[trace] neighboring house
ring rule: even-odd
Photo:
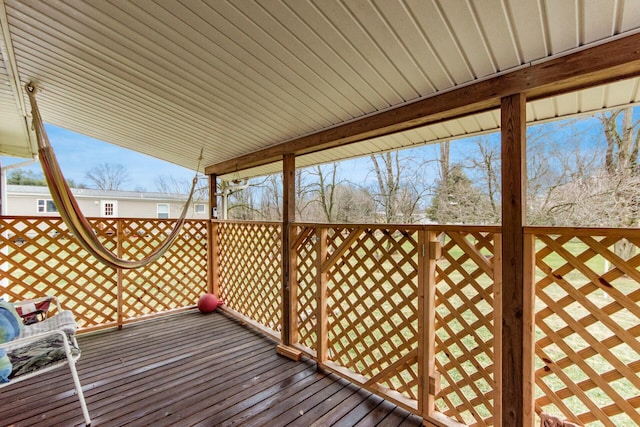
[[[126,191],[110,191],[94,189],[71,189],[83,214],[87,217],[154,218],[179,218],[187,196],[154,192]],[[55,205],[52,200],[48,187],[36,186],[6,185],[6,215],[45,216],[59,216]],[[187,218],[204,219],[208,218],[208,201],[195,201],[188,210]]]

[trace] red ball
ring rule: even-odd
[[[213,294],[206,293],[208,294],[203,294],[200,298],[198,302],[198,309],[203,313],[209,313],[214,311],[220,303],[217,297]]]

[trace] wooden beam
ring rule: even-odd
[[[526,195],[525,191],[526,177],[526,98],[522,93],[503,98],[501,105],[502,194],[502,337],[501,361],[502,387],[502,426],[524,426],[524,398],[525,392],[524,367],[524,350],[525,328],[523,315],[524,299],[524,230]]]
[[[292,256],[290,236],[291,232],[291,224],[295,219],[295,154],[288,154],[284,156],[283,169],[283,210],[282,233],[282,270],[283,282],[282,286],[283,290],[282,297],[282,319],[283,323],[282,332],[282,343],[286,346],[291,345],[292,331],[292,318],[295,319],[295,316],[291,316],[292,306],[292,302],[295,297],[292,293],[293,288],[291,282],[291,271],[292,265],[291,258]]]
[[[221,175],[281,160],[286,153],[306,154],[426,125],[499,107],[501,98],[518,93],[526,95],[527,99],[543,98],[635,76],[640,75],[640,34],[634,34],[571,54],[533,64],[528,64],[505,74],[375,114],[325,130],[266,148],[243,156],[206,167],[205,173]]]

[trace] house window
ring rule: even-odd
[[[37,212],[40,213],[54,213],[58,212],[57,208],[52,200],[48,199],[38,199],[37,202]]]
[[[169,204],[162,203],[158,203],[160,204],[157,204],[157,218],[164,219],[169,218]]]
[[[118,217],[118,206],[116,200],[100,200],[100,211],[101,217]]]
[[[203,214],[206,212],[206,208],[205,204],[194,204],[194,213],[197,214]]]

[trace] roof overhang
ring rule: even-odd
[[[243,176],[278,172],[282,155],[295,152],[298,167],[495,130],[500,124],[496,111],[500,97],[521,91],[529,98],[528,121],[533,122],[638,102],[638,34],[640,27],[640,5],[627,2],[544,2],[529,0],[486,2],[479,8],[475,2],[339,1],[156,2],[149,0],[134,2],[35,2],[24,0],[0,0],[0,24],[2,28],[2,61],[0,69],[0,153],[32,158],[34,150],[23,85],[31,80],[40,87],[39,104],[45,122],[190,168],[195,170],[202,147],[207,172],[222,175],[239,173]]]

